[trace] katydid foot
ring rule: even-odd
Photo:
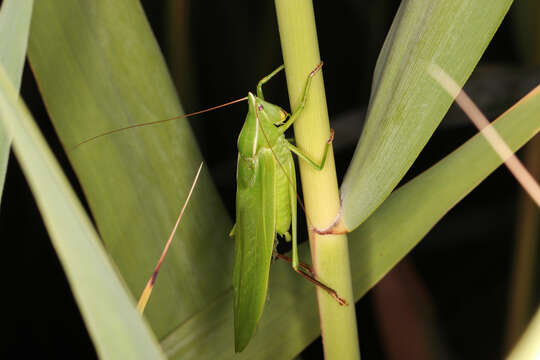
[[[299,262],[299,268],[293,268],[296,272],[307,280],[318,286],[324,290],[337,301],[340,305],[344,306],[349,304],[343,299],[339,296],[335,290],[329,287],[316,279],[315,279],[313,271],[311,267],[303,262]],[[292,264],[292,259],[285,255],[280,254],[276,254],[276,258],[279,258]]]

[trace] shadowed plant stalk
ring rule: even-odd
[[[325,359],[360,359],[349,259],[348,241],[346,235],[319,235],[310,230],[310,245],[314,271],[318,279],[337,291],[339,296],[347,300],[348,306],[342,306],[323,290],[317,287],[320,322]],[[301,98],[307,75],[321,62],[318,45],[313,9],[312,0],[276,0],[275,2],[289,94],[291,109],[295,109]],[[337,217],[340,206],[339,194],[333,154],[330,150],[323,171],[314,170],[300,159],[299,164],[308,226],[323,229],[329,227]],[[317,74],[313,79],[308,100],[302,115],[294,125],[295,139],[297,146],[315,159],[320,159],[330,134],[327,108],[322,74]]]
[[[538,261],[540,212],[538,207],[526,193],[522,192],[518,201],[516,215],[516,230],[511,273],[509,281],[510,290],[508,294],[508,308],[506,316],[506,324],[504,344],[504,349],[506,353],[510,352],[522,336],[526,338],[523,334],[536,310],[535,298],[538,290]],[[530,68],[537,67],[540,63],[540,24],[537,20],[540,16],[540,3],[534,0],[521,1],[514,6],[513,13],[515,30],[514,34],[518,45],[518,50],[526,64]],[[536,135],[527,145],[524,151],[524,163],[535,179],[540,180],[540,136]],[[517,349],[523,346],[518,344]]]
[[[538,263],[537,256],[540,213],[538,207],[526,192],[521,192],[516,217],[517,224],[513,258],[513,266],[511,271],[508,310],[506,320],[506,336],[504,346],[504,352],[510,352],[516,344],[527,327],[528,323],[534,315],[535,308],[534,303],[534,288],[537,283],[535,279],[535,269]],[[540,150],[540,137],[536,135],[527,145],[524,157],[524,162],[531,173],[536,179],[540,179],[540,163],[538,157]]]

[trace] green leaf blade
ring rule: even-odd
[[[503,162],[480,133],[472,138],[438,163],[397,190],[382,204],[364,224],[351,234],[358,244],[358,252],[355,262],[366,263],[361,270],[355,272],[356,283],[362,295],[381,278],[418,243],[443,216]],[[540,88],[536,88],[492,124],[513,151],[516,151],[540,130],[540,121],[537,115],[540,110]]]
[[[187,121],[183,120],[128,131],[100,138],[73,149],[75,144],[103,132],[133,124],[168,118],[182,114],[181,109],[162,56],[138,1],[133,0],[77,2],[63,0],[36,3],[29,48],[29,57],[47,109],[82,186],[103,240],[134,296],[138,297],[152,271],[172,228],[202,158]],[[158,338],[162,338],[231,287],[233,243],[227,236],[232,225],[207,172],[203,171],[195,191],[161,270],[145,313]]]
[[[0,13],[0,63],[4,68],[15,89],[18,91],[20,87],[25,58],[33,4],[33,0],[7,0],[2,3],[2,7]],[[1,201],[10,150],[11,139],[2,126],[0,126],[0,199]]]
[[[164,358],[158,343],[148,327],[136,311],[134,303],[125,286],[118,276],[103,248],[98,237],[77,198],[28,112],[21,103],[17,101],[18,96],[4,72],[0,66],[0,116],[13,138],[14,149],[34,194],[53,244],[63,266],[82,314],[100,357],[106,359],[128,358],[133,359],[157,359]]]
[[[513,1],[440,1],[402,2],[377,62],[366,124],[341,188],[343,203],[343,220],[346,227],[351,230],[361,224],[387,197],[412,164],[444,116],[452,101],[440,87],[428,75],[426,70],[429,63],[436,63],[444,69],[461,85],[467,80]]]

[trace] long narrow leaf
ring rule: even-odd
[[[380,54],[375,71],[366,125],[341,188],[343,203],[343,221],[347,229],[352,230],[362,223],[390,193],[404,175],[429,139],[451,104],[451,100],[446,94],[427,74],[427,65],[434,62],[443,68],[462,86],[471,73],[498,27],[511,4],[511,0],[496,1],[488,0],[471,1],[467,0],[415,0],[402,2]]]
[[[29,57],[49,114],[78,176],[107,249],[115,261],[134,296],[139,295],[152,271],[176,219],[178,209],[190,187],[193,175],[202,160],[187,121],[179,121],[113,134],[73,148],[78,143],[100,133],[127,125],[168,118],[182,113],[164,61],[138,1],[132,0],[105,0],[85,1],[58,0],[36,2],[29,47]],[[195,193],[171,248],[145,312],[158,338],[165,336],[195,313],[206,307],[231,286],[233,242],[227,237],[231,224],[207,173],[202,173]]]
[[[20,87],[28,39],[33,2],[33,0],[5,0],[0,11],[0,63],[4,68],[15,89],[18,91]],[[11,139],[1,125],[0,127],[0,199],[1,201],[9,155]]]
[[[97,235],[72,189],[30,115],[22,103],[18,101],[18,95],[4,71],[0,66],[0,116],[6,128],[13,137],[14,150],[31,187],[56,251],[61,261],[98,353],[102,358],[113,359],[146,359],[163,358],[160,347],[149,329],[135,309],[135,305],[124,284],[120,279],[104,250]],[[45,297],[50,294],[40,294]]]

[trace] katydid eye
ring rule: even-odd
[[[258,104],[258,110],[261,111],[264,109],[262,104]]]

